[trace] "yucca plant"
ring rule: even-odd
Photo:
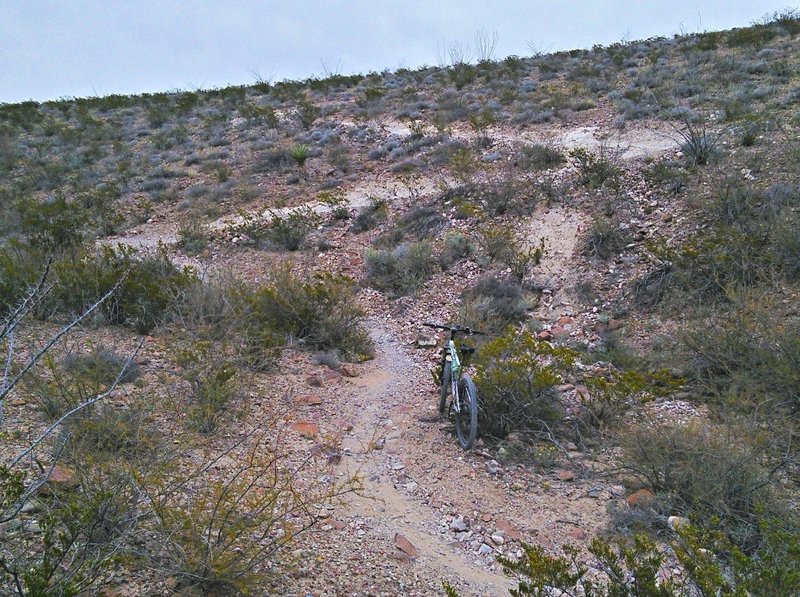
[[[303,168],[305,163],[308,158],[310,154],[308,145],[303,144],[296,144],[291,147],[290,151],[290,155],[300,168]]]

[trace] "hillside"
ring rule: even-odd
[[[516,585],[496,557],[535,564],[529,545],[555,556],[575,544],[575,562],[590,565],[586,580],[611,578],[592,539],[632,541],[659,549],[658,578],[684,587],[657,595],[700,594],[697,559],[722,572],[715,581],[757,595],[798,595],[798,414],[800,399],[800,19],[789,11],[748,27],[534,56],[467,62],[454,50],[450,66],[201,90],[0,105],[0,343],[6,357],[0,391],[0,593],[30,595],[438,595],[446,581],[462,595],[503,595]],[[443,338],[421,324],[454,322],[484,331],[470,367],[480,396],[479,439],[471,452],[459,449],[451,417],[435,419],[439,390],[431,376]]]

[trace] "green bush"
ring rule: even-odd
[[[509,325],[525,320],[532,305],[521,285],[517,281],[503,279],[493,274],[488,274],[479,279],[477,283],[463,293],[462,300],[466,307],[467,315],[470,320],[474,320],[474,324],[476,328],[489,331],[502,332]]]
[[[547,342],[537,340],[530,331],[518,332],[510,331],[482,346],[475,361],[475,380],[480,398],[479,425],[482,434],[498,437],[502,437],[513,431],[519,431],[536,434],[545,432],[562,418],[564,411],[555,389],[561,381],[560,368],[566,366],[571,366],[574,361],[574,354],[567,349],[556,347]]]
[[[436,206],[425,206],[415,208],[404,214],[397,222],[397,227],[405,233],[411,234],[419,240],[431,237],[441,230],[447,224],[447,220]]]
[[[565,159],[564,155],[557,149],[553,146],[539,143],[535,143],[528,145],[524,145],[521,149],[520,156],[518,159],[519,165],[524,169],[543,170],[552,168],[560,165],[564,163]]]
[[[159,435],[157,430],[152,424],[148,415],[140,405],[134,404],[124,406],[101,404],[90,413],[84,413],[68,420],[65,425],[71,436],[66,448],[68,459],[96,462],[106,458],[122,458],[129,461],[152,454],[159,446]]]
[[[206,435],[215,431],[230,402],[236,397],[237,391],[236,379],[237,369],[231,360],[225,356],[224,347],[217,346],[207,341],[193,341],[176,352],[176,360],[181,369],[179,374],[190,386],[190,397],[189,406],[186,411],[188,427]]]
[[[523,556],[519,559],[497,556],[505,573],[519,580],[517,587],[509,592],[514,597],[548,597],[555,594],[591,597],[653,597],[722,596],[735,597],[749,595],[789,597],[800,591],[800,576],[795,562],[800,552],[800,535],[789,530],[779,521],[763,518],[761,524],[765,540],[760,551],[752,555],[745,554],[718,532],[704,532],[691,525],[683,525],[670,542],[670,549],[665,550],[644,534],[610,539],[595,537],[587,549],[594,559],[588,566],[575,546],[563,547],[564,556],[549,555],[543,547],[523,544]],[[663,571],[672,555],[681,563],[682,574],[664,575]],[[444,583],[448,597],[459,597],[455,589]]]
[[[47,300],[57,309],[71,314],[82,312],[119,284],[113,295],[103,302],[99,309],[107,324],[131,326],[139,333],[149,333],[167,318],[176,298],[194,281],[195,275],[188,269],[180,270],[171,262],[164,246],[151,253],[139,254],[136,249],[120,245],[116,248],[102,247],[98,252],[59,262],[53,265],[57,281]]]
[[[595,217],[583,241],[583,253],[603,260],[607,260],[620,254],[631,240],[631,236],[628,230],[620,227],[620,222],[614,218]]]
[[[582,184],[594,189],[605,187],[614,190],[619,190],[621,170],[615,162],[609,150],[601,146],[600,151],[597,155],[589,153],[585,148],[577,148],[573,150],[569,154],[579,174],[579,179]]]
[[[314,122],[316,121],[320,114],[320,109],[308,100],[304,98],[297,101],[297,114],[301,124],[306,129],[310,129]]]
[[[118,377],[121,384],[130,383],[139,378],[139,367],[134,363],[126,367],[127,359],[118,355],[112,350],[101,348],[94,348],[89,352],[69,352],[60,360],[51,352],[44,356],[38,367],[29,372],[22,382],[29,400],[49,419],[55,419],[71,408],[92,398],[106,390]]]
[[[757,293],[735,296],[723,310],[695,323],[686,325],[680,337],[687,351],[687,371],[702,393],[711,400],[748,411],[757,410],[772,412],[786,406],[800,409],[800,321],[784,317],[767,296]]]
[[[281,268],[272,272],[269,283],[250,291],[245,290],[237,297],[240,325],[253,334],[252,340],[257,344],[265,341],[268,348],[292,338],[315,350],[336,350],[342,358],[349,360],[360,360],[372,354],[372,344],[368,334],[363,327],[364,314],[354,301],[352,281],[347,277],[328,274],[319,274],[309,281],[294,275],[288,268]]]
[[[776,469],[765,464],[757,446],[753,445],[753,434],[739,426],[717,427],[707,423],[696,422],[685,424],[661,424],[640,426],[625,431],[623,442],[625,467],[662,498],[663,515],[676,513],[698,517],[702,520],[718,519],[722,529],[741,547],[753,548],[759,539],[757,519],[760,509],[770,508],[770,514],[782,515],[784,507],[777,492]]]
[[[68,201],[62,196],[57,194],[53,197],[44,201],[28,198],[19,200],[16,205],[16,210],[19,215],[19,225],[20,231],[25,237],[30,245],[47,253],[60,253],[67,250],[73,250],[81,245],[84,239],[85,229],[89,221],[89,215],[83,207],[75,202]]]
[[[301,248],[307,237],[319,224],[320,218],[314,211],[306,207],[291,210],[284,214],[277,214],[272,217],[265,226],[264,239],[271,245],[289,251],[295,251]]]
[[[370,204],[360,209],[350,228],[351,232],[360,233],[375,228],[378,224],[386,220],[387,214],[387,204],[385,200],[377,199],[373,199]]]
[[[20,303],[27,295],[29,291],[35,287],[43,273],[42,269],[47,259],[40,251],[31,248],[25,244],[17,241],[12,241],[0,247],[0,317],[4,316]]]
[[[374,250],[368,249],[365,255],[366,278],[369,285],[393,296],[398,296],[410,293],[416,289],[438,269],[437,262],[433,256],[430,244],[426,241],[404,243],[392,250]]]
[[[196,255],[202,253],[208,246],[210,242],[210,236],[208,231],[202,222],[198,217],[194,216],[186,219],[182,221],[178,229],[177,236],[178,245],[187,255]]]
[[[468,258],[472,256],[475,250],[474,246],[468,237],[460,233],[453,233],[445,237],[444,241],[444,245],[440,259],[440,263],[443,269],[446,269],[460,260]]]

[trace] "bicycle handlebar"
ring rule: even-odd
[[[422,325],[428,327],[446,330],[451,332],[451,334],[459,333],[463,333],[469,335],[487,335],[483,332],[479,331],[470,329],[471,328],[455,325],[456,326],[438,324],[434,323],[427,322],[423,322]]]

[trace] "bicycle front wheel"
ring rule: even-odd
[[[440,398],[439,405],[439,413],[443,415],[446,411],[446,406],[448,394],[451,392],[451,383],[452,373],[451,364],[448,360],[444,365],[441,372]]]
[[[476,439],[477,431],[478,408],[477,401],[477,391],[469,375],[464,374],[459,381],[458,387],[459,393],[460,410],[456,414],[456,431],[458,440],[460,445],[464,450],[468,450],[472,448]]]

